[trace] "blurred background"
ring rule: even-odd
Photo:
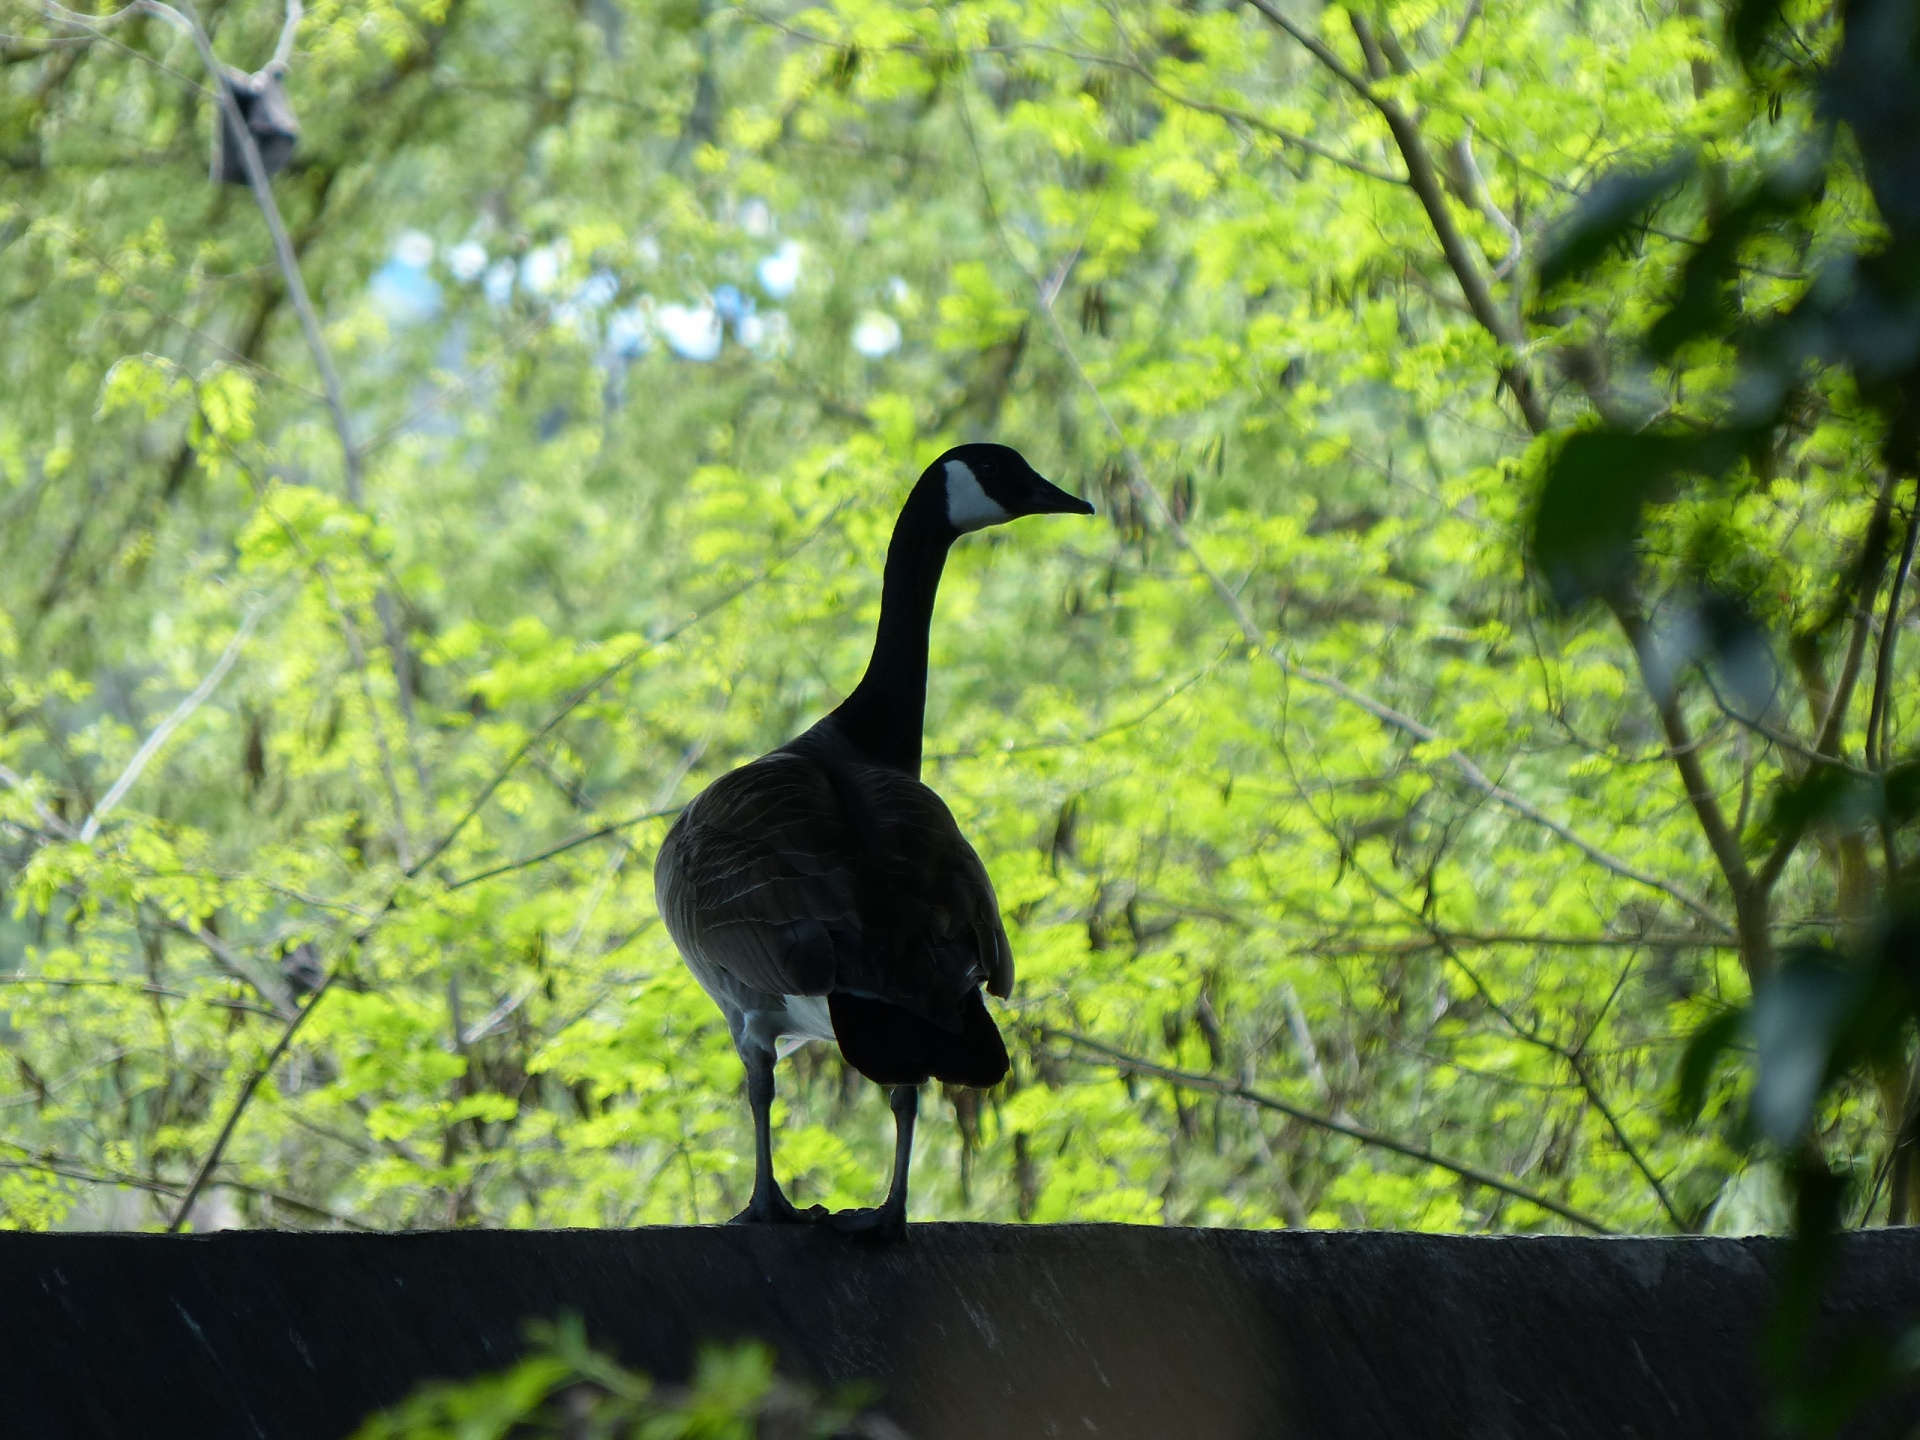
[[[1865,814],[1794,831],[1754,924],[1732,862],[1770,854],[1769,807],[1825,731],[1889,755],[1916,695],[1893,598],[1855,641],[1835,581],[1911,534],[1869,411],[1843,377],[1819,386],[1739,483],[1657,501],[1627,608],[1559,610],[1529,574],[1526,521],[1557,434],[1626,412],[1682,418],[1728,385],[1730,351],[1710,336],[1654,365],[1629,342],[1675,291],[1692,240],[1815,120],[1810,91],[1755,87],[1690,0],[1412,0],[1346,11],[1297,1],[858,0],[737,7],[700,0],[316,0],[299,21],[285,79],[300,138],[272,187],[342,399],[337,412],[252,192],[209,180],[214,98],[193,40],[155,14],[94,19],[3,0],[0,49],[0,1224],[29,1227],[623,1225],[726,1219],[752,1185],[739,1062],[655,916],[650,861],[676,805],[834,705],[865,664],[889,525],[913,478],[948,443],[1000,439],[1101,512],[972,536],[955,549],[935,619],[926,771],[990,866],[1018,959],[1006,1084],[928,1100],[913,1194],[915,1218],[1483,1230],[1747,1231],[1783,1225],[1782,1197],[1743,1139],[1744,1070],[1705,1073],[1697,1124],[1671,1103],[1687,1035],[1746,1001],[1776,925],[1833,934],[1862,903]],[[778,1160],[797,1204],[873,1204],[892,1141],[883,1094],[815,1045],[782,1067]],[[1878,232],[1872,201],[1842,148],[1816,195],[1738,236],[1733,306],[1778,306],[1807,290],[1815,257]],[[1811,1124],[1863,1218],[1904,1218],[1905,1060],[1827,1094]],[[1703,166],[1551,293],[1535,284],[1542,247],[1600,177],[1684,152]],[[229,0],[196,11],[226,64],[265,66],[286,16],[278,4]],[[1811,6],[1794,33],[1819,52],[1837,22]]]

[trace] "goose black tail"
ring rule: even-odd
[[[977,988],[968,991],[959,1004],[960,1030],[951,1032],[899,1006],[865,997],[833,992],[827,997],[835,1035],[845,1059],[864,1076],[882,1085],[919,1085],[934,1077],[947,1083],[985,1088],[999,1083],[1010,1066],[1005,1046]]]

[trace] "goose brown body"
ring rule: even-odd
[[[730,1017],[764,1012],[776,1037],[835,1038],[856,1070],[883,1085],[919,1084],[931,1079],[976,1086],[995,1085],[1007,1071],[1007,1055],[979,997],[980,988],[1005,998],[1013,987],[1013,958],[987,871],[939,795],[912,776],[862,758],[830,715],[795,741],[717,780],[681,814],[656,861],[656,886],[668,929],[699,982]],[[808,1027],[818,1014],[789,1000],[828,997],[832,1036]]]
[[[904,1233],[907,1175],[919,1086],[930,1079],[985,1088],[1005,1077],[1009,1058],[981,994],[1010,995],[1014,979],[1013,957],[986,869],[941,798],[919,780],[929,627],[946,551],[964,532],[1035,513],[1092,513],[1092,507],[1048,483],[1006,446],[966,445],[947,452],[923,473],[903,507],[889,545],[874,652],[860,684],[838,708],[789,743],[717,779],[686,807],[664,841],[654,867],[659,912],[692,972],[723,1012],[745,1068],[756,1141],[754,1195],[740,1221],[800,1221],[771,1173],[773,1063],[791,1046],[815,1039],[835,1042],[854,1069],[891,1089],[897,1128],[893,1179],[882,1207],[826,1218],[848,1229],[889,1237]]]

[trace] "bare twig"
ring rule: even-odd
[[[421,873],[452,845],[528,753],[590,697],[646,655],[652,653],[770,579],[784,563],[805,549],[839,515],[844,503],[836,504],[804,538],[750,579],[740,584],[704,609],[693,614],[650,643],[642,644],[573,691],[540,726],[530,733],[496,771],[458,819],[423,856],[405,869],[408,879]],[[468,885],[484,875],[459,882]]]
[[[28,781],[6,765],[0,763],[0,780],[24,796],[33,808],[36,816],[47,830],[64,839],[75,839],[73,829],[45,804],[32,790]]]
[[[970,112],[963,95],[960,109],[988,212],[1011,262],[1029,281],[1061,354],[1098,409],[1128,463],[1127,487],[1147,506],[1201,573],[1254,649],[1269,658],[1283,674],[1328,691],[1423,744],[1440,739],[1439,732],[1332,676],[1295,663],[1270,642],[1237,593],[1208,561],[1147,476],[1143,462],[1097,386],[1085,370],[1050,301],[1049,280],[1056,294],[1061,276],[1038,279],[1015,256],[987,176]],[[1558,837],[1610,873],[1663,893],[1720,931],[1731,936],[1735,930],[1708,906],[1676,885],[1608,853],[1512,791],[1492,780],[1471,758],[1457,748],[1450,751],[1446,759],[1472,788]],[[1326,59],[1363,90],[1367,83],[1347,71],[1329,50]],[[1286,28],[1292,25],[1261,0],[1249,0]],[[1317,54],[1326,48],[1308,36],[1302,40]]]
[[[177,920],[169,920],[166,927],[199,943],[208,953],[221,971],[245,984],[262,997],[272,1009],[263,1012],[283,1020],[291,1018],[296,1008],[290,990],[276,973],[272,983],[262,978],[235,950],[203,923],[189,923]]]
[[[105,819],[138,780],[149,762],[175,730],[208,699],[235,662],[266,606],[258,605],[247,609],[241,625],[216,662],[199,684],[150,734],[80,828],[76,837],[82,844],[91,842]]]
[[[502,343],[501,348],[460,377],[436,392],[410,412],[378,432],[361,444],[360,449],[363,458],[389,443],[436,409],[459,396],[516,353],[522,343],[548,322],[551,306],[544,306]]]
[[[383,778],[393,811],[396,854],[404,870],[409,864],[411,848],[410,830],[406,820],[404,802],[385,727],[381,720],[370,677],[370,663],[357,627],[339,595],[324,560],[313,560],[313,570],[320,580],[347,644],[374,738]],[[292,529],[281,522],[291,535]]]
[[[1881,633],[1875,667],[1875,681],[1865,736],[1865,758],[1868,768],[1883,768],[1887,757],[1886,730],[1894,650],[1900,623],[1900,604],[1915,555],[1916,539],[1920,537],[1920,494],[1916,494],[1914,512],[1909,515],[1901,556],[1889,594],[1882,620]]]
[[[1521,1022],[1497,998],[1473,968],[1450,945],[1442,945],[1443,951],[1515,1036],[1556,1056],[1568,1066],[1582,1090],[1609,1128],[1619,1146],[1646,1181],[1676,1230],[1689,1233],[1698,1228],[1678,1207],[1663,1182],[1628,1135],[1591,1073],[1583,1047],[1570,1047]]]
[[[445,888],[450,891],[459,889],[512,872],[538,865],[586,844],[614,836],[631,827],[650,820],[677,815],[685,806],[677,806],[655,809],[571,837],[533,855],[484,870],[449,882]]]
[[[60,988],[105,988],[134,990],[140,993],[185,1001],[197,1001],[213,1007],[271,1018],[284,1018],[283,1014],[265,1006],[212,995],[196,995],[150,981],[132,978],[37,976],[16,973],[9,975],[0,975],[0,986]]]
[[[1370,166],[1249,112],[1183,93],[1168,86],[1137,60],[1110,63],[1116,68],[1133,73],[1166,99],[1179,106],[1245,126],[1278,140],[1283,144],[1324,160],[1338,167],[1381,183],[1402,187],[1408,186],[1408,179]]]
[[[1405,954],[1441,948],[1446,945],[1473,949],[1511,947],[1554,949],[1636,949],[1654,947],[1725,949],[1736,946],[1731,938],[1657,932],[1641,936],[1455,932],[1430,928],[1426,934],[1395,940],[1357,938],[1313,943],[1310,947],[1315,954]]]
[[[991,755],[996,757],[1049,749],[1089,746],[1099,741],[1139,726],[1170,704],[1173,700],[1212,673],[1227,652],[1223,650],[1215,659],[1169,687],[1155,700],[1131,716],[1085,734],[1020,742],[1007,742],[996,745],[984,743],[967,748],[937,752],[925,757],[929,764],[943,764]]]
[[[1616,1233],[1613,1228],[1591,1215],[1507,1178],[1466,1162],[1455,1160],[1418,1143],[1402,1140],[1358,1124],[1315,1112],[1226,1078],[1183,1071],[1151,1062],[1093,1038],[1043,1025],[1042,1038],[1056,1039],[1099,1055],[1113,1068],[1162,1080],[1187,1089],[1226,1096],[1287,1115],[1309,1125],[1446,1170],[1470,1182],[1529,1203],[1601,1235]]]
[[[65,1157],[34,1153],[13,1145],[32,1158],[18,1161],[0,1160],[0,1169],[28,1173],[47,1173],[89,1184],[137,1189],[158,1195],[178,1197],[182,1188],[175,1184],[128,1172],[98,1170]],[[236,1180],[215,1181],[212,1188],[227,1189],[261,1197],[357,1231],[374,1232],[376,1228],[302,1197],[274,1188]]]
[[[166,306],[161,299],[92,243],[84,232],[43,221],[48,229],[59,234],[65,242],[89,256],[98,267],[117,282],[123,293],[138,301],[154,314],[174,326],[229,363],[265,381],[280,385],[312,400],[324,401],[324,395],[269,367],[257,359],[231,347]]]
[[[1868,767],[1856,766],[1832,756],[1824,756],[1813,747],[1759,718],[1749,715],[1729,704],[1710,673],[1702,666],[1698,672],[1716,706],[1724,715],[1788,753],[1810,763],[1827,766],[1869,779],[1876,773]],[[1736,823],[1733,830],[1739,834],[1744,828],[1744,824]],[[1669,748],[1665,753],[1670,759],[1673,752]]]
[[[206,1186],[241,1118],[259,1085],[282,1058],[305,1021],[324,999],[340,973],[337,968],[330,971],[309,997],[306,1004],[287,1022],[278,1040],[265,1059],[246,1080],[213,1144],[195,1174],[167,1228],[167,1234],[180,1232],[199,1194]]]
[[[1495,301],[1479,257],[1460,230],[1449,207],[1443,187],[1416,120],[1400,104],[1346,64],[1325,43],[1282,11],[1273,0],[1246,0],[1257,11],[1310,52],[1321,64],[1376,110],[1386,124],[1408,170],[1407,181],[1422,205],[1435,237],[1476,321],[1507,353],[1500,361],[1500,378],[1514,398],[1530,433],[1540,435],[1551,425],[1523,359],[1524,336]],[[1378,46],[1369,22],[1354,11],[1347,16],[1364,51]]]
[[[1579,1044],[1570,1047],[1522,1022],[1492,991],[1432,921],[1429,909],[1415,907],[1376,876],[1360,859],[1349,852],[1344,855],[1345,864],[1385,902],[1403,911],[1411,922],[1425,927],[1449,960],[1467,979],[1492,1011],[1514,1036],[1555,1056],[1572,1070],[1580,1087],[1611,1130],[1618,1145],[1643,1176],[1675,1229],[1688,1232],[1695,1228],[1675,1205],[1665,1186],[1628,1135],[1605,1098],[1587,1063],[1584,1048],[1599,1020]],[[1627,977],[1624,967],[1607,1002],[1608,1006]]]
[[[1371,104],[1378,103],[1369,81],[1354,71],[1316,36],[1295,22],[1269,0],[1248,0],[1253,8],[1306,49],[1324,66],[1363,99]]]

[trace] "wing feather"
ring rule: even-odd
[[[845,773],[853,824],[870,859],[862,889],[863,940],[855,965],[842,967],[841,987],[903,1005],[937,1022],[959,1023],[957,1004],[966,992],[984,982],[997,996],[1009,993],[1013,978],[1011,953],[988,872],[939,795],[912,776],[881,766],[849,765]]]
[[[656,864],[656,891],[669,932],[704,984],[711,968],[737,984],[770,994],[823,994],[836,990],[897,1004],[942,1027],[960,1028],[960,1000],[980,983],[1003,998],[1013,987],[1012,956],[987,870],[938,795],[911,775],[882,766],[783,749],[721,777],[687,807],[665,841]]]
[[[716,967],[735,982],[769,994],[826,994],[832,987],[835,956],[856,946],[859,926],[854,893],[855,857],[832,789],[817,765],[777,751],[718,779],[685,809],[663,845],[656,866],[656,895],[671,935],[699,974],[702,964]]]

